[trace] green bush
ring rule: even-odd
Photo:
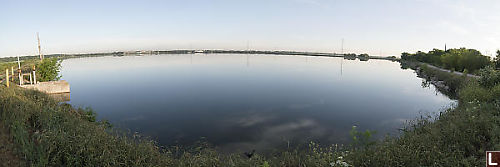
[[[479,80],[479,84],[484,87],[490,88],[496,85],[500,84],[500,71],[495,70],[495,68],[491,66],[489,66],[485,68],[480,70],[479,74],[481,77]]]
[[[37,77],[38,81],[42,82],[49,81],[55,81],[60,79],[61,77],[59,73],[61,68],[61,62],[56,58],[49,58],[42,60],[37,66]]]
[[[485,102],[492,101],[494,96],[493,96],[492,92],[488,89],[480,86],[479,84],[475,83],[470,83],[470,84],[461,90],[460,90],[459,94],[459,98],[462,103],[460,104],[466,103]]]
[[[356,126],[353,126],[351,130],[350,131],[350,135],[352,139],[351,147],[355,150],[358,149],[364,149],[371,146],[375,144],[376,142],[372,137],[372,135],[376,133],[375,131],[366,130],[365,132],[360,132],[358,131]]]

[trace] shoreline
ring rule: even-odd
[[[219,50],[215,49],[199,50],[191,50],[180,49],[176,50],[159,50],[137,51],[123,51],[115,52],[87,53],[69,54],[59,53],[43,55],[47,58],[56,57],[62,59],[74,58],[81,57],[89,57],[112,56],[117,56],[140,55],[147,55],[170,54],[218,54],[222,53],[233,54],[256,54],[279,55],[292,55],[311,56],[334,57],[345,57],[349,55],[348,53],[342,54],[337,53],[315,52],[286,51],[276,51],[254,50]],[[395,56],[386,56],[388,57],[380,56],[369,56],[368,59],[398,60]],[[0,62],[12,62],[17,60],[17,56],[13,57],[4,57],[0,58]],[[25,55],[23,56],[19,56],[21,60],[24,60],[34,58],[38,58],[38,55]],[[361,58],[361,59],[365,58],[357,54],[356,58]]]

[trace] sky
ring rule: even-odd
[[[403,52],[427,51],[436,48],[444,49],[445,42],[449,48],[465,47],[479,49],[484,55],[492,55],[500,46],[500,0],[244,0],[78,0],[0,0],[0,57],[6,57],[38,54],[36,34],[39,31],[43,54],[61,53],[85,53],[144,50],[197,49],[225,49],[244,50],[248,48],[254,50],[284,50],[341,53],[344,38],[344,52],[367,53],[371,55],[398,56]]]

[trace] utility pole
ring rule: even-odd
[[[343,69],[343,60],[345,55],[344,54],[344,38],[342,38],[341,41],[341,52],[342,56],[341,61],[341,75],[342,77]]]
[[[341,52],[342,56],[344,53],[343,49],[344,51],[344,38],[342,38],[341,41]]]
[[[246,66],[249,67],[249,54],[246,54]]]
[[[247,40],[247,51],[251,50],[249,48],[249,40]]]
[[[44,57],[41,52],[41,45],[38,31],[37,33],[37,37],[38,45],[38,49],[40,60],[43,60]]]

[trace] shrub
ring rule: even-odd
[[[38,66],[37,67],[37,76],[38,81],[44,82],[47,81],[55,81],[60,79],[61,77],[59,74],[61,67],[60,61],[58,59],[54,58],[49,58],[42,60]]]
[[[495,68],[491,66],[489,66],[485,68],[480,70],[479,74],[481,77],[479,80],[479,84],[484,87],[491,88],[495,86],[496,85],[500,84],[500,71],[495,70]]]
[[[466,104],[470,103],[481,102],[487,102],[493,100],[493,96],[494,97],[491,91],[486,88],[480,86],[479,84],[475,83],[470,83],[470,84],[461,90],[460,89],[459,96],[460,101]]]

